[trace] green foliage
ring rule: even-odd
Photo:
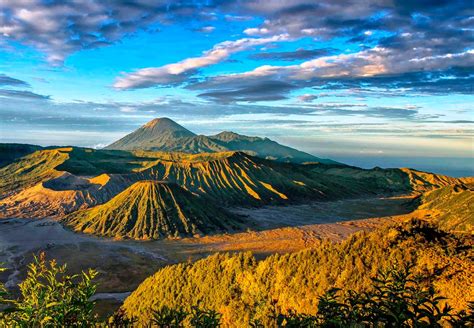
[[[6,289],[3,283],[0,283],[0,305],[6,303],[7,301],[6,297],[7,297],[8,294]],[[7,269],[0,267],[0,273],[5,271]],[[0,317],[1,319],[1,315]]]
[[[274,307],[263,321],[259,319],[251,319],[248,325],[231,321],[226,326],[234,327],[247,326],[254,328],[275,327],[298,328],[343,328],[347,327],[358,328],[366,327],[373,328],[394,328],[463,327],[473,327],[474,303],[470,303],[469,310],[456,313],[447,305],[441,306],[440,301],[445,298],[436,295],[431,284],[424,286],[421,282],[423,278],[412,274],[412,266],[406,265],[399,268],[394,266],[379,272],[372,280],[373,285],[371,290],[367,292],[360,292],[349,290],[345,292],[337,288],[332,288],[319,298],[316,314],[299,313],[293,310],[283,313],[278,311],[278,307]],[[163,328],[194,327],[205,328],[212,328],[221,326],[220,314],[212,310],[203,310],[196,306],[191,307],[191,312],[187,312],[181,308],[170,308],[165,306],[160,309],[153,311],[151,325]],[[144,327],[149,325],[143,322]]]
[[[124,328],[133,327],[137,320],[134,318],[130,318],[126,316],[124,309],[120,308],[112,315],[104,326],[112,328]]]
[[[181,308],[176,309],[172,309],[165,306],[160,309],[153,311],[153,316],[152,321],[151,319],[152,324],[156,325],[161,328],[177,328],[182,327],[183,322],[189,314]]]
[[[443,187],[422,195],[420,198],[422,204],[418,209],[430,211],[431,220],[435,221],[443,229],[448,230],[472,233],[474,232],[474,186],[467,184],[456,184]]]
[[[362,327],[474,327],[474,303],[470,303],[468,308],[458,312],[446,304],[445,299],[439,295],[454,296],[454,286],[459,284],[469,299],[469,289],[464,288],[472,282],[472,271],[468,270],[465,280],[454,263],[462,261],[468,269],[473,250],[466,242],[421,222],[415,221],[408,224],[383,229],[369,234],[359,234],[340,244],[323,243],[315,250],[284,255],[275,255],[259,262],[249,253],[232,254],[219,254],[197,262],[166,267],[155,277],[151,277],[128,298],[122,308],[106,322],[99,322],[93,312],[94,302],[89,301],[97,289],[92,279],[98,274],[93,270],[77,275],[67,275],[65,265],[61,266],[54,261],[47,262],[43,253],[29,265],[26,279],[19,285],[21,296],[14,300],[8,299],[4,286],[0,284],[0,300],[9,307],[0,314],[0,327],[109,327],[118,328],[141,327],[161,327],[165,328],[186,327],[212,328],[217,327],[319,327],[323,328]],[[441,259],[455,268],[447,273],[457,284],[447,285],[441,294],[435,290],[441,278],[423,269],[421,258],[424,254],[435,264]],[[368,267],[369,259],[373,262],[383,258],[387,261]]]
[[[59,266],[54,260],[47,262],[43,252],[39,257],[35,257],[34,263],[29,264],[27,277],[19,286],[21,295],[18,299],[5,301],[10,306],[1,315],[2,324],[6,326],[31,327],[88,327],[97,321],[93,312],[94,302],[89,299],[95,294],[96,286],[92,281],[98,272],[92,270],[74,275],[67,275],[66,270],[66,265]]]
[[[378,276],[372,279],[373,287],[372,291],[359,293],[350,290],[343,296],[339,295],[340,289],[330,289],[320,300],[318,307],[318,317],[323,327],[343,327],[356,326],[389,327],[441,327],[442,322],[452,318],[452,309],[447,305],[441,306],[439,302],[445,298],[436,295],[433,286],[423,287],[422,282],[422,277],[413,277],[410,272],[410,266],[406,266],[401,269],[393,267],[380,272]]]
[[[460,311],[457,315],[452,317],[449,321],[449,322],[453,327],[458,328],[470,327],[470,328],[474,327],[474,301],[470,301],[472,302],[469,302],[468,308],[465,310]]]
[[[36,151],[41,149],[42,147],[34,145],[25,144],[7,143],[0,143],[0,167],[5,166],[13,162],[17,159],[32,153]]]
[[[220,326],[220,317],[221,315],[217,312],[213,310],[203,310],[196,306],[191,308],[192,310],[190,319],[190,323],[192,327],[201,328],[214,328]]]
[[[40,150],[23,157],[8,165],[0,168],[0,199],[11,194],[25,188],[31,187],[42,181],[57,177],[60,173],[54,168],[68,159],[67,151],[63,148],[56,148],[58,149],[46,150]]]

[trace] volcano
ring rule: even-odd
[[[276,160],[282,162],[300,163],[311,162],[316,162],[326,164],[336,164],[336,162],[328,159],[320,158],[287,146],[282,145],[274,141],[267,138],[255,137],[251,137],[239,134],[229,131],[225,131],[212,136],[197,135],[172,120],[168,118],[157,118],[147,123],[138,129],[106,147],[104,149],[119,150],[136,150],[157,151],[180,152],[191,153],[193,154],[206,152],[210,153],[228,151],[241,151],[262,158]]]

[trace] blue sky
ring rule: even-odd
[[[329,157],[364,166],[417,166],[429,162],[442,170],[444,165],[466,173],[473,167],[474,150],[473,139],[474,25],[473,10],[468,1],[306,1],[302,0],[208,1],[63,1],[4,0],[0,4],[0,142],[12,142],[99,147],[107,144],[156,117],[167,116],[198,133],[210,134],[229,129],[244,134],[265,136],[321,156]]]

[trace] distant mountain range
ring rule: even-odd
[[[282,145],[267,138],[251,137],[227,131],[211,136],[197,135],[183,127],[169,118],[157,118],[147,123],[135,131],[106,147],[104,149],[117,150],[137,150],[160,151],[193,153],[193,154],[206,152],[241,151],[245,152],[251,155],[283,162],[301,163],[308,162],[316,162],[328,164],[333,164],[337,162],[327,159],[320,158],[287,146]]]

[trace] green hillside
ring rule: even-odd
[[[328,164],[336,164],[337,162],[331,160],[319,158],[309,154],[281,144],[267,138],[253,137],[238,134],[233,132],[225,131],[213,136],[208,136],[211,140],[217,143],[226,149],[236,151],[242,151],[252,155],[267,159],[276,160],[282,162],[298,163],[313,162],[318,162]]]
[[[134,184],[104,204],[85,210],[75,212],[65,217],[62,222],[76,231],[117,238],[148,239],[156,239],[166,237],[175,237],[183,235],[205,234],[228,231],[238,228],[238,221],[224,211],[202,201],[199,197],[194,195],[175,184],[155,181],[141,181]]]
[[[316,314],[318,298],[331,287],[361,291],[370,290],[372,283],[370,278],[375,276],[378,270],[396,263],[398,267],[408,263],[414,265],[413,272],[422,274],[427,284],[432,282],[439,294],[448,297],[448,303],[458,310],[466,308],[467,302],[474,299],[474,290],[465,288],[474,280],[474,269],[472,241],[439,230],[421,221],[413,221],[404,224],[388,227],[368,233],[358,233],[338,245],[324,240],[313,249],[284,255],[275,254],[259,262],[249,253],[231,254],[217,254],[193,263],[186,263],[165,267],[143,282],[124,302],[123,308],[129,316],[137,317],[142,322],[148,322],[153,309],[159,309],[164,306],[189,310],[193,305],[215,310],[221,314],[224,327],[247,327],[250,319],[258,319],[271,325],[271,315],[275,313],[286,313],[290,312]]]
[[[69,148],[56,148],[58,149],[44,150],[40,150],[21,158],[10,164],[4,167],[0,168],[0,199],[25,188],[31,187],[40,182],[59,176],[61,173],[55,168],[68,159],[68,151],[72,150]]]

